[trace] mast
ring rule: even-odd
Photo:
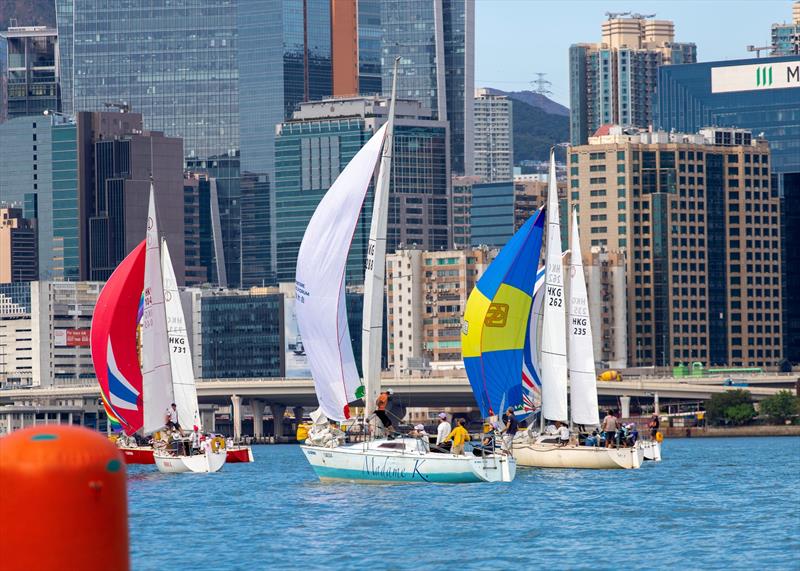
[[[567,406],[567,375],[565,307],[559,209],[554,152],[551,148],[548,188],[545,289],[541,351],[542,393],[542,424],[545,419],[564,422],[568,421]]]
[[[386,260],[386,243],[389,194],[393,148],[393,136],[397,78],[399,57],[395,59],[391,98],[387,123],[386,138],[384,142],[379,171],[375,190],[365,272],[362,330],[362,372],[364,380],[365,393],[364,397],[366,418],[374,412],[376,400],[380,391],[380,369],[383,326],[384,292]]]
[[[143,430],[146,435],[163,427],[165,412],[174,399],[167,331],[167,324],[160,251],[160,244],[156,214],[153,185],[151,180],[147,225],[144,282],[144,310],[142,330],[142,353],[143,399],[144,419]]]

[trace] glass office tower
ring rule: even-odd
[[[401,57],[398,74],[398,97],[418,100],[434,112],[434,118],[450,121],[450,142],[453,174],[472,174],[472,116],[474,85],[474,0],[383,0],[381,16],[383,32],[382,45],[382,80],[384,96],[391,93],[393,64],[395,57]]]

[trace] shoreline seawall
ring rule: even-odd
[[[748,437],[761,436],[765,437],[780,436],[800,436],[800,425],[759,425],[755,426],[719,427],[694,427],[690,428],[678,427],[662,428],[665,438],[708,437]],[[690,434],[686,433],[690,430]]]

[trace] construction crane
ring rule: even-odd
[[[535,74],[538,78],[530,83],[534,88],[534,92],[541,95],[550,95],[553,93],[547,88],[553,84],[550,81],[545,79],[546,73],[538,72]]]

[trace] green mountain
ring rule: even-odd
[[[535,161],[548,161],[551,146],[558,143],[569,141],[569,117],[561,114],[552,114],[515,98],[512,94],[513,125],[514,164],[518,164],[522,161],[530,160]]]

